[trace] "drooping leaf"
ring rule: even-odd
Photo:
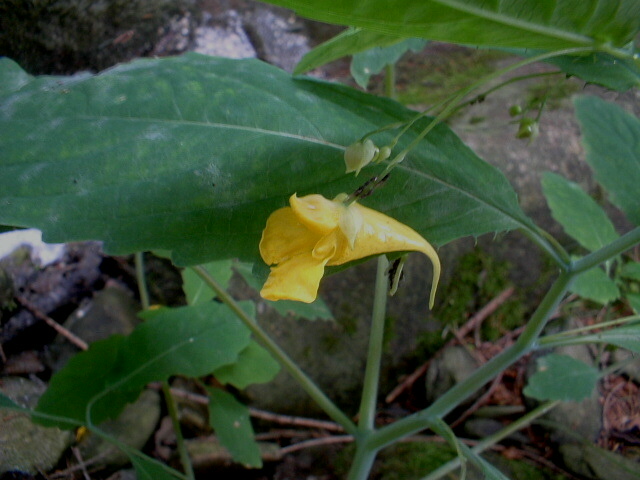
[[[540,400],[580,401],[590,396],[595,388],[599,375],[598,370],[580,361],[566,355],[550,354],[537,360],[537,372],[530,378],[529,383],[524,390],[525,395]]]
[[[201,303],[207,302],[214,298],[215,294],[192,269],[188,268],[182,271],[183,284],[183,288],[189,305],[193,305]],[[201,265],[210,273],[212,277],[218,281],[223,288],[227,288],[233,272],[232,267],[233,262],[230,258]]]
[[[384,0],[371,0],[364,2],[357,0],[269,0],[268,2],[294,10],[302,16],[321,21],[365,28],[386,34],[482,46],[531,48],[536,49],[559,49],[594,45],[603,42],[622,47],[632,40],[640,28],[640,3],[636,0],[520,0],[516,2],[488,2],[480,0],[399,0],[392,2]]]
[[[379,73],[384,69],[386,65],[393,64],[399,60],[408,50],[418,51],[425,47],[426,41],[421,39],[406,39],[392,45],[380,47],[376,46],[365,51],[354,54],[351,64],[350,71],[359,86],[366,88],[371,76]]]
[[[280,365],[267,351],[254,341],[251,341],[249,345],[241,351],[237,359],[234,363],[215,369],[213,373],[217,380],[224,384],[230,384],[239,389],[243,389],[252,384],[259,383],[265,383],[273,379],[280,369]]]
[[[578,275],[573,282],[570,288],[572,292],[582,297],[604,305],[617,299],[620,297],[620,290],[614,281],[598,266]]]
[[[328,197],[355,190],[367,176],[379,173],[382,166],[366,166],[358,179],[344,174],[343,148],[373,129],[414,118],[415,113],[388,99],[374,97],[343,86],[307,79],[297,79],[278,69],[255,60],[230,60],[190,54],[181,57],[139,60],[89,77],[61,79],[36,78],[0,99],[0,224],[39,227],[48,242],[100,239],[109,253],[119,254],[156,249],[172,250],[174,261],[184,266],[233,257],[257,261],[260,235],[270,212],[286,204],[290,194],[321,193]],[[438,246],[460,237],[518,228],[535,229],[518,205],[516,195],[504,176],[469,150],[446,125],[439,125],[423,140],[375,194],[362,203],[385,212],[415,229]],[[406,146],[431,120],[427,118],[415,123],[396,148]],[[14,69],[9,59],[0,60],[0,84],[7,64]],[[392,138],[391,133],[375,137],[381,146]]]
[[[49,387],[40,399],[36,411],[44,414],[61,416],[76,420],[78,425],[88,423],[88,415],[93,423],[99,423],[118,414],[127,403],[133,401],[148,382],[165,380],[172,375],[202,376],[210,373],[221,366],[235,362],[239,354],[249,343],[249,332],[226,306],[212,302],[196,306],[145,312],[146,321],[140,325],[127,337],[117,335],[92,344],[88,350],[73,357],[64,368],[52,377]],[[59,424],[42,418],[42,423],[49,425]],[[247,309],[253,304],[246,304]]]
[[[209,399],[209,416],[210,424],[219,440],[229,451],[235,461],[250,467],[259,468],[263,465],[259,449],[255,440],[248,409],[245,405],[237,401],[233,395],[220,389],[208,389]]]
[[[582,134],[582,142],[586,151],[586,159],[593,170],[597,181],[608,191],[611,201],[625,213],[630,221],[640,226],[640,196],[637,189],[640,184],[640,120],[625,111],[621,107],[592,96],[580,96],[575,101],[576,112]]]
[[[350,27],[336,36],[314,48],[304,56],[296,66],[294,73],[299,74],[304,73],[338,59],[344,57],[350,56],[374,47],[383,47],[393,45],[403,40],[403,37],[385,35],[381,33],[364,29]]]
[[[562,225],[566,232],[588,250],[594,251],[616,240],[618,236],[612,223],[604,211],[579,185],[551,172],[545,172],[542,178],[543,191],[555,220]]]
[[[19,405],[15,403],[12,399],[0,392],[0,408],[5,408],[21,412],[28,411],[26,408]]]
[[[274,308],[282,315],[287,315],[291,314],[297,317],[313,320],[317,319],[324,320],[333,320],[333,316],[327,304],[319,297],[313,302],[308,304],[306,303],[288,300],[273,301],[263,300],[268,304]],[[257,291],[260,291],[269,273],[269,269],[262,261],[255,268],[246,263],[238,263],[235,268],[241,275],[248,285]],[[259,276],[255,274],[257,270],[265,275]]]

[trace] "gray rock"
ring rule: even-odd
[[[229,10],[218,16],[214,17],[205,13],[205,20],[204,24],[195,30],[195,42],[194,51],[198,53],[214,56],[220,56],[230,58],[253,58],[257,57],[256,51],[243,26],[241,18],[237,11],[233,10]]]
[[[33,423],[27,414],[0,408],[0,474],[10,471],[17,471],[34,474],[40,471],[47,471],[54,467],[63,453],[73,442],[74,436],[72,432],[61,430],[57,428],[46,428]],[[33,408],[46,388],[44,384],[18,377],[5,377],[0,382],[0,391],[22,407]]]
[[[453,386],[466,378],[478,368],[478,364],[465,347],[459,346],[453,346],[444,350],[441,355],[433,360],[429,366],[425,380],[426,384],[427,401],[432,402],[442,395]]]

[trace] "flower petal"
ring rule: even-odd
[[[298,221],[298,218],[290,207],[286,207],[274,211],[269,217],[265,228],[263,232],[259,247],[262,258],[269,265],[280,263],[304,251],[311,252],[314,247],[320,238],[319,235],[311,231]]]
[[[317,259],[308,251],[295,256],[271,268],[271,272],[260,293],[262,297],[268,300],[292,300],[310,303],[316,299],[320,281],[324,273],[324,268],[328,259]]]
[[[321,235],[327,235],[338,227],[340,217],[344,208],[342,204],[329,200],[318,194],[307,195],[299,198],[295,194],[290,197],[290,205],[299,221],[311,230]]]
[[[418,251],[428,256],[433,265],[433,279],[430,300],[430,308],[433,307],[434,300],[441,269],[441,265],[437,254],[433,247],[416,231],[396,220],[381,213],[355,203],[347,208],[356,209],[363,218],[364,223],[359,232],[353,249],[338,249],[335,255],[326,265],[340,265],[355,260],[382,253],[404,251]]]

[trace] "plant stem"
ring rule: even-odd
[[[518,431],[532,423],[537,418],[545,414],[556,406],[561,401],[549,401],[539,406],[530,412],[524,415],[496,433],[486,437],[470,450],[477,454],[479,454],[498,443],[509,435]],[[454,470],[460,466],[461,462],[459,457],[448,462],[426,476],[421,480],[438,480]]]
[[[571,266],[571,271],[576,274],[583,272],[592,268],[629,249],[640,242],[640,226],[628,232],[609,244],[591,253],[580,259],[573,262]]]
[[[454,386],[427,408],[402,419],[375,432],[368,439],[368,447],[378,450],[402,438],[427,428],[434,419],[443,417],[493,378],[531,350],[550,316],[555,310],[570,285],[572,278],[572,274],[563,273],[556,280],[532,316],[521,336],[514,345],[489,361],[464,380]]]
[[[147,310],[150,305],[149,295],[144,270],[144,263],[143,252],[136,252],[134,256],[135,267],[136,277],[139,293],[141,303],[143,310]]]
[[[372,319],[365,374],[361,402],[359,412],[359,427],[361,431],[373,430],[375,423],[375,418],[382,352],[383,348],[384,326],[387,300],[388,282],[386,273],[389,263],[385,255],[380,255],[378,259]]]
[[[173,428],[176,438],[176,444],[180,459],[187,478],[190,480],[195,480],[195,476],[187,448],[182,435],[177,405],[173,396],[168,381],[162,381],[162,388],[168,412],[171,419]]]
[[[202,266],[191,267],[209,287],[216,292],[218,298],[230,308],[259,341],[276,359],[325,412],[331,418],[342,426],[346,432],[357,437],[359,432],[357,427],[319,388],[300,368],[269,336],[258,324],[255,320],[248,315],[228,293]]]
[[[162,381],[162,390],[164,398],[176,438],[176,445],[187,479],[194,480],[195,476],[190,458],[189,457],[181,430],[178,410],[175,401],[170,391],[170,387],[167,381]],[[149,309],[150,305],[149,295],[144,270],[144,261],[143,252],[136,252],[134,256],[136,277],[139,291],[140,299],[143,310]]]
[[[385,96],[392,99],[396,99],[397,95],[395,83],[396,83],[395,66],[394,64],[387,64],[385,67],[384,88],[385,92]]]

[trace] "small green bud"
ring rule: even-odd
[[[379,152],[376,158],[375,159],[376,162],[381,162],[389,158],[391,154],[391,148],[388,146],[384,146],[382,147],[381,147]]]
[[[514,117],[522,113],[522,108],[521,106],[516,104],[517,105],[512,105],[509,109],[509,115],[512,117]]]
[[[361,169],[372,161],[380,151],[375,145],[372,140],[367,139],[363,142],[359,141],[347,147],[344,154],[344,158],[346,166],[346,173],[350,173],[355,171],[356,176],[358,175]]]
[[[539,127],[538,123],[535,119],[529,118],[523,118],[520,122],[518,131],[516,134],[516,138],[523,139],[529,138],[532,140],[538,136],[539,132]]]

